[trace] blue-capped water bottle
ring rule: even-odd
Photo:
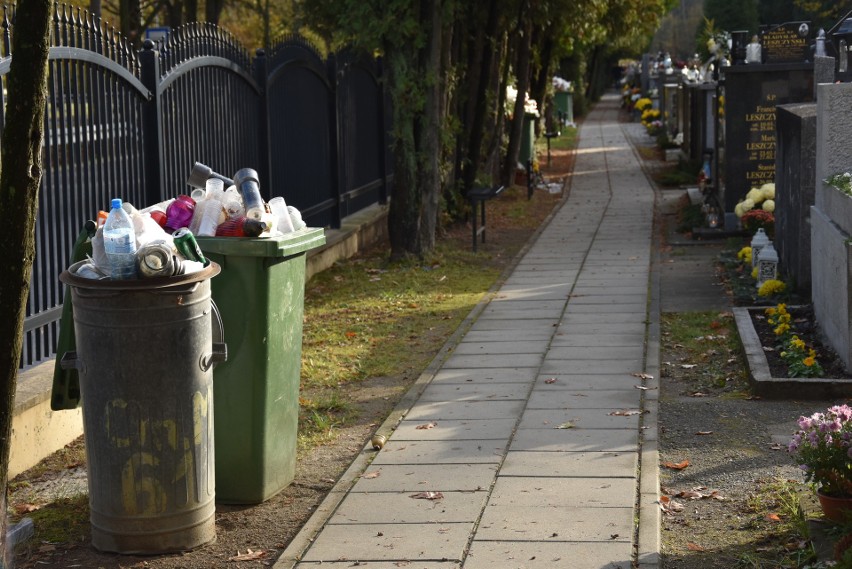
[[[122,208],[122,199],[114,198],[111,202],[111,209],[105,222],[103,232],[104,248],[109,263],[110,277],[114,280],[136,279],[136,239],[132,221],[128,215]]]

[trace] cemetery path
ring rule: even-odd
[[[659,286],[651,277],[653,258],[654,189],[648,181],[620,123],[618,98],[609,95],[591,112],[581,128],[569,196],[492,297],[474,310],[450,354],[423,375],[411,400],[379,430],[390,435],[382,450],[367,448],[275,564],[279,568],[349,567],[355,562],[377,567],[394,567],[409,563],[432,569],[506,567],[593,569],[658,566],[659,560],[659,524],[657,446]]]

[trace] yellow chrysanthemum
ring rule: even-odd
[[[737,254],[738,259],[747,263],[751,263],[752,257],[752,248],[749,246],[744,246]]]
[[[765,314],[768,316],[772,316],[776,315],[777,311],[778,310],[774,307],[770,307],[765,309]]]
[[[759,267],[755,266],[752,271],[751,276],[753,279],[757,279],[758,273],[758,268]]]
[[[797,337],[794,337],[792,341],[791,342],[794,347],[798,349],[802,350],[804,349],[806,345],[804,341]]]
[[[787,332],[790,328],[789,324],[785,323],[782,323],[777,326],[774,330],[775,335],[779,336],[782,335]]]
[[[758,295],[764,297],[771,296],[783,292],[787,286],[782,281],[775,279],[771,279],[764,282],[760,287],[758,291]],[[789,313],[781,316],[782,321],[789,321]],[[786,315],[786,320],[784,318]]]

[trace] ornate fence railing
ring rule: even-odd
[[[185,180],[195,160],[229,175],[246,166],[258,170],[265,199],[283,195],[288,204],[300,209],[308,225],[337,228],[343,217],[386,199],[392,177],[387,166],[386,102],[381,83],[381,61],[345,52],[324,57],[303,37],[286,35],[252,57],[228,32],[211,24],[195,23],[177,29],[162,43],[147,42],[141,51],[134,51],[125,39],[83,10],[60,5],[53,14],[43,156],[43,174],[36,227],[36,253],[26,315],[21,367],[28,367],[54,356],[64,291],[57,275],[67,267],[74,242],[83,225],[116,196],[143,207],[188,191]],[[5,87],[11,59],[14,7],[4,6],[0,47],[0,81],[3,85],[0,131],[5,117]]]

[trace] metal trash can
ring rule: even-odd
[[[79,370],[86,444],[92,544],[98,550],[130,554],[149,554],[191,550],[215,539],[215,491],[212,365],[227,358],[225,345],[213,343],[213,310],[209,280],[221,271],[214,262],[198,273],[166,278],[119,281],[85,279],[72,274],[78,263],[60,275],[60,280],[71,288],[77,350],[62,356],[62,366]]]
[[[222,273],[212,282],[213,297],[221,313],[229,352],[228,362],[217,367],[214,376],[216,411],[216,500],[221,503],[247,504],[263,502],[290,484],[294,477],[297,445],[306,252],[325,243],[323,228],[305,228],[282,236],[262,239],[218,237],[198,237],[198,243],[205,256],[222,266]]]

